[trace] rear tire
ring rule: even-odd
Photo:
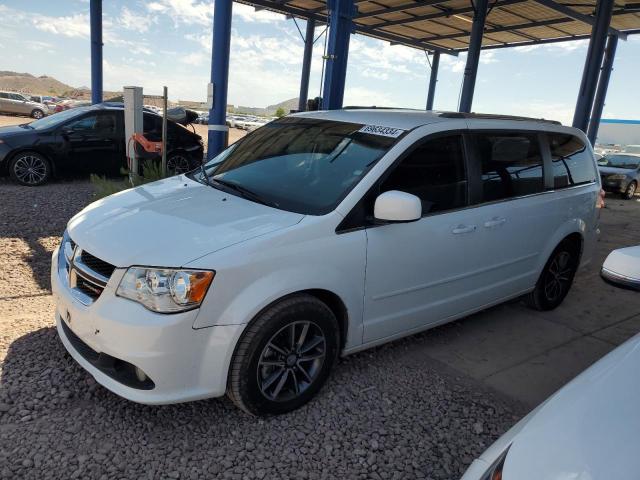
[[[40,186],[47,182],[51,176],[51,166],[48,160],[43,156],[35,152],[21,152],[14,156],[9,163],[9,174],[14,181],[25,186]]]
[[[631,181],[633,182],[630,182],[625,191],[623,195],[624,198],[628,200],[633,199],[637,189],[637,184],[635,181]]]
[[[533,291],[528,294],[524,297],[524,301],[530,308],[541,311],[553,310],[561,304],[568,293],[573,282],[579,263],[579,249],[574,242],[567,240],[563,240],[556,248],[545,265]]]
[[[312,399],[326,381],[337,357],[339,345],[338,323],[334,314],[324,303],[311,295],[300,294],[286,298],[262,312],[247,328],[239,341],[230,366],[227,387],[227,395],[241,409],[253,415],[282,414],[297,409]]]

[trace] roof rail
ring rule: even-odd
[[[557,125],[563,125],[559,121],[540,118],[495,114],[472,113],[456,112],[440,112],[440,117],[445,118],[453,118],[476,119],[501,120],[526,121],[533,121],[547,123]]]

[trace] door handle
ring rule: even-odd
[[[506,222],[506,218],[495,217],[485,222],[484,225],[485,228],[492,228],[500,226]]]
[[[470,233],[476,230],[477,227],[474,225],[459,225],[455,227],[450,231],[454,234],[461,234]]]

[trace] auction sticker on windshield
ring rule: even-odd
[[[372,125],[364,125],[358,132],[376,135],[389,137],[393,138],[397,138],[406,131],[401,129],[396,128]]]

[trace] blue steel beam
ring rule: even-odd
[[[587,135],[593,146],[595,144],[605,102],[610,78],[613,67],[618,41],[618,37],[614,35],[609,35],[606,46],[604,59],[600,75],[592,113]]]
[[[598,0],[596,11],[596,23],[592,29],[582,78],[575,110],[572,125],[586,132],[597,86],[598,76],[603,57],[607,35],[612,15],[614,0]]]
[[[226,124],[226,114],[228,82],[231,28],[232,20],[232,0],[215,0],[214,7],[211,79],[213,86],[213,105],[209,112],[208,127],[208,144],[207,159],[213,158],[226,147],[228,131]]]
[[[103,100],[103,56],[102,49],[103,45],[102,36],[102,0],[90,0],[90,27],[91,49],[91,98],[92,104],[101,103]]]
[[[431,69],[427,100],[426,106],[426,110],[433,110],[434,99],[439,67],[440,53],[438,52],[434,52],[432,60]]]
[[[475,3],[475,10],[470,38],[469,47],[464,74],[462,90],[460,99],[459,112],[471,113],[471,109],[479,63],[479,59],[482,47],[482,41],[488,6],[488,0],[477,0]]]
[[[340,109],[343,103],[350,38],[353,27],[352,17],[355,11],[353,0],[328,0],[329,14],[329,33],[326,63],[326,72],[323,89],[322,108],[326,110]]]
[[[309,18],[307,22],[304,43],[305,43],[304,50],[301,77],[299,97],[298,111],[307,111],[307,104],[309,84],[310,73],[314,40],[315,30],[315,20]]]

